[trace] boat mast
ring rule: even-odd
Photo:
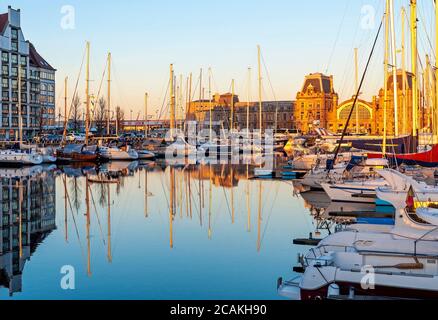
[[[144,124],[145,128],[145,139],[147,139],[148,133],[148,94],[146,91],[145,96],[145,120]]]
[[[426,70],[425,70],[423,83],[424,89],[424,95],[423,102],[424,100],[423,107],[423,112],[425,111],[424,108],[427,107],[430,111],[432,110],[431,97],[431,74],[431,63],[430,58],[428,54],[426,54]],[[434,113],[430,112],[429,116],[427,118],[427,126],[425,122],[423,125],[425,128],[426,126],[430,129],[432,128],[433,124],[432,118]],[[432,135],[432,139],[433,141],[433,137]],[[430,132],[433,133],[433,131]]]
[[[384,126],[383,133],[383,157],[387,156],[386,155],[387,147],[387,114],[388,92],[388,63],[389,55],[388,48],[389,26],[389,1],[391,0],[386,0],[385,21],[385,36],[384,63],[384,99],[383,103],[384,107],[384,118],[383,122]]]
[[[406,9],[402,6],[401,13],[402,36],[401,48],[402,70],[402,90],[403,98],[402,102],[403,116],[403,134],[406,134],[408,130],[408,121],[407,98],[407,84],[406,61],[406,38],[405,34],[406,28]]]
[[[86,44],[86,59],[87,57],[86,64],[86,88],[85,92],[86,96],[86,108],[85,129],[85,133],[86,135],[85,140],[85,144],[88,145],[89,139],[89,126],[90,118],[89,120],[90,104],[89,86],[89,82],[90,52],[90,44],[88,41]]]
[[[390,22],[391,34],[392,58],[393,83],[393,92],[394,98],[393,96],[394,104],[393,102],[394,110],[394,124],[395,122],[394,133],[397,138],[399,135],[399,125],[398,94],[398,88],[397,65],[397,59],[396,36],[395,32],[394,11],[394,0],[389,0],[389,9],[391,18]]]
[[[107,101],[108,104],[107,109],[107,136],[110,136],[110,122],[111,102],[111,62],[112,58],[111,53],[108,53],[107,63],[108,67],[108,80],[107,78],[108,83],[107,87],[108,91],[107,96],[108,94]]]
[[[174,84],[174,77],[173,64],[171,64],[170,67],[170,130],[171,138],[172,140],[174,136],[175,124],[175,103]]]
[[[68,119],[67,111],[67,107],[68,101],[67,103],[68,97],[67,98],[68,92],[68,77],[65,77],[64,84],[64,113],[65,117],[64,122],[64,128],[68,127],[67,126],[67,117]]]
[[[236,80],[232,79],[232,93],[231,106],[230,123],[230,130],[233,131],[234,129],[234,105],[235,87],[235,81]]]
[[[259,120],[260,138],[262,135],[263,130],[262,115],[262,83],[261,64],[261,50],[260,45],[257,46],[258,50],[258,81],[259,101]]]
[[[418,62],[417,51],[417,0],[410,0],[410,4],[411,18],[410,20],[411,24],[411,47],[412,77],[412,89],[413,103],[412,118],[413,128],[412,133],[415,141],[418,135],[418,75],[417,66]]]
[[[354,50],[355,64],[355,92],[357,93],[359,85],[358,63],[358,48],[355,48]],[[356,134],[359,134],[360,130],[359,129],[359,108],[357,107],[355,108],[356,116]]]
[[[248,79],[247,98],[247,106],[246,115],[247,133],[247,137],[249,140],[250,130],[249,126],[250,127],[249,123],[250,117],[250,102],[251,78],[251,69],[252,68],[248,67]]]
[[[212,127],[212,108],[211,83],[211,68],[209,68],[209,77],[208,81],[209,89],[209,141],[212,141],[212,132],[213,134]]]
[[[436,42],[436,46],[435,51],[436,49],[435,58],[436,56],[435,63],[435,96],[434,103],[435,101],[434,107],[435,111],[434,109],[435,128],[434,135],[438,135],[438,114],[436,114],[438,111],[438,59],[438,4],[435,0],[435,30]],[[434,139],[433,143],[437,143],[436,139],[435,141]]]

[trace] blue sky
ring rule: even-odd
[[[305,75],[312,72],[326,72],[335,76],[335,87],[342,99],[352,97],[354,85],[353,49],[359,46],[361,71],[365,64],[383,12],[383,0],[316,0],[312,1],[282,0],[265,1],[261,0],[215,0],[207,1],[191,0],[133,1],[38,0],[15,0],[0,4],[1,11],[6,11],[9,4],[22,10],[22,26],[26,37],[32,41],[43,56],[58,69],[58,98],[63,90],[63,79],[67,74],[70,78],[69,90],[73,90],[84,50],[85,40],[91,41],[92,92],[97,93],[105,64],[107,51],[112,51],[114,63],[113,102],[122,106],[127,112],[142,110],[144,91],[150,92],[152,109],[159,109],[165,100],[164,94],[167,86],[169,64],[174,62],[176,75],[183,74],[184,78],[192,71],[195,83],[201,67],[206,70],[211,66],[213,74],[213,91],[229,91],[232,78],[236,79],[236,90],[244,101],[247,85],[247,69],[250,65],[253,69],[252,93],[256,92],[257,43],[261,45],[264,58],[275,93],[274,97],[264,69],[264,99],[295,99],[296,93],[300,89]],[[364,91],[364,96],[371,97],[382,85],[383,60],[382,56],[383,38],[381,38]],[[69,4],[75,8],[75,30],[63,30],[60,25],[63,15],[60,8]],[[430,1],[424,0],[419,5],[422,27],[430,32],[432,14]],[[364,14],[361,10],[368,5],[373,6],[376,16],[375,29],[364,29],[361,24]],[[396,0],[396,22],[400,21],[400,5],[409,5],[407,0]],[[427,48],[430,39],[420,36]],[[79,93],[83,92],[83,78]],[[427,34],[433,40],[435,35]]]

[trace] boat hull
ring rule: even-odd
[[[412,166],[413,165],[418,165],[424,167],[434,167],[438,166],[438,145],[434,145],[431,150],[425,152],[417,153],[405,154],[401,153],[391,154],[387,154],[386,156],[389,161],[393,163],[395,162],[399,165],[403,164]],[[368,153],[368,158],[371,159],[381,158],[384,156],[380,153]]]

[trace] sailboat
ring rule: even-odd
[[[90,44],[88,41],[86,44],[86,56],[87,60],[86,67],[86,114],[85,125],[86,135],[84,144],[73,144],[67,145],[57,150],[57,157],[59,161],[76,162],[96,162],[99,160],[98,147],[93,145],[94,146],[88,145],[89,137],[90,111],[89,75],[90,67]],[[64,140],[66,135],[67,125],[66,123],[64,130]]]
[[[262,84],[261,63],[261,50],[259,45],[258,48],[258,80],[259,102],[259,119],[260,141],[262,140],[263,130],[263,123],[262,118],[263,120],[262,113],[263,113],[262,106]],[[254,176],[258,178],[271,178],[274,174],[274,168],[268,168],[258,167],[254,169]]]

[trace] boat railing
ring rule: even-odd
[[[314,262],[318,262],[319,267],[320,266],[328,266],[332,264],[332,262],[327,260],[328,261],[325,261],[321,260],[321,257],[326,255],[331,252],[343,252],[356,251],[355,247],[350,246],[338,245],[322,245],[317,247],[310,249],[309,253],[303,258],[304,265],[307,266],[314,265],[313,261]]]

